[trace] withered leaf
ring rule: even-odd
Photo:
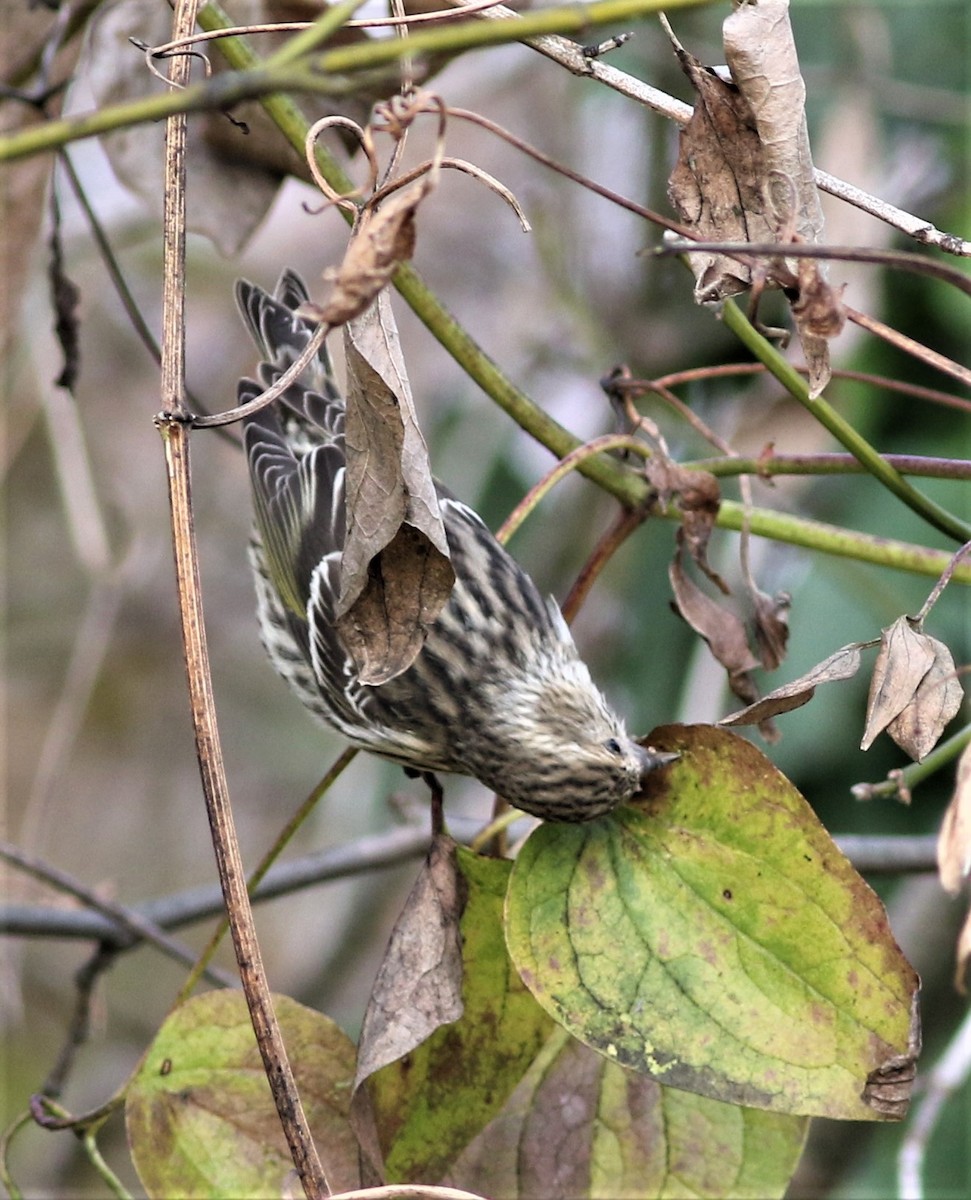
[[[346,507],[347,535],[341,563],[341,590],[336,623],[344,644],[355,660],[362,682],[380,685],[408,668],[422,648],[427,632],[449,597],[454,580],[443,522],[424,440],[418,426],[389,299],[385,292],[365,314],[344,328],[348,380],[346,430]]]
[[[431,176],[426,175],[416,183],[385,201],[377,211],[366,213],[355,228],[341,264],[334,275],[332,293],[325,305],[304,305],[300,311],[310,319],[336,327],[362,316],[380,293],[386,288],[399,264],[413,257],[416,237],[415,218],[418,205],[432,187]]]
[[[942,886],[952,894],[957,894],[966,878],[971,874],[971,744],[964,749],[958,762],[955,791],[944,816],[938,840],[937,851],[939,873]]]
[[[720,505],[720,487],[717,479],[710,472],[685,468],[664,454],[656,453],[645,465],[645,475],[663,503],[668,503],[675,497],[683,518],[678,534],[679,545],[685,545],[693,560],[712,582],[726,595],[729,591],[728,586],[707,561],[707,548]]]
[[[762,0],[757,4],[738,5],[723,23],[724,54],[734,81],[753,115],[763,157],[765,187],[776,229],[775,238],[819,243],[825,223],[816,185],[805,111],[806,89],[800,71],[797,52],[789,18],[789,0]],[[828,339],[841,332],[844,317],[838,292],[825,280],[825,268],[818,260],[801,259],[788,263],[799,279],[799,297],[792,310],[809,372],[810,397],[815,398],[823,392],[830,378]]]
[[[931,638],[915,629],[912,621],[904,614],[882,633],[881,642],[870,685],[864,734],[861,743],[861,749],[867,750],[879,734],[913,701],[920,683],[936,658]]]
[[[357,1067],[351,1101],[351,1120],[367,1156],[365,1166],[374,1177],[381,1171],[381,1151],[367,1092],[361,1085],[378,1070],[412,1051],[440,1027],[455,1022],[462,1016],[462,950],[459,924],[463,903],[462,878],[457,865],[455,843],[444,835],[434,839],[424,866],[395,925],[365,1011],[359,1043]]]
[[[706,642],[715,658],[728,672],[730,686],[735,694],[746,700],[753,699],[756,694],[755,687],[748,673],[760,665],[749,647],[744,623],[736,614],[723,607],[701,590],[685,572],[680,545],[669,567],[669,576],[677,611]]]
[[[750,108],[734,84],[724,81],[676,42],[675,52],[696,93],[693,115],[679,134],[678,161],[668,180],[668,197],[681,218],[702,241],[774,241],[778,233],[764,196],[765,167],[762,149]],[[698,303],[714,302],[748,289],[752,281],[751,267],[726,255],[701,252],[687,255],[696,280],[695,298]]]
[[[785,658],[789,633],[788,616],[792,597],[784,591],[771,596],[752,586],[750,590],[754,607],[753,631],[760,661],[767,670],[775,670]]]
[[[799,678],[774,690],[751,705],[722,719],[718,724],[731,727],[751,725],[803,706],[813,697],[816,687],[823,683],[838,681],[852,677],[859,670],[861,643],[852,643],[840,649]]]
[[[901,1120],[907,1115],[916,1076],[916,1064],[922,1048],[922,1034],[918,993],[915,989],[911,1005],[910,1024],[907,1051],[896,1055],[892,1055],[869,1075],[861,1095],[867,1105],[886,1119]]]
[[[726,61],[734,82],[753,119],[763,160],[763,179],[777,230],[812,243],[819,242],[824,222],[816,184],[805,113],[806,88],[800,72],[797,52],[789,17],[789,0],[759,0],[758,4],[738,5],[723,23],[723,39]]]
[[[842,303],[842,287],[834,288],[825,277],[823,265],[816,260],[801,258],[798,262],[799,296],[790,306],[801,343],[809,374],[809,399],[817,399],[828,385],[831,375],[828,340],[841,332],[845,323],[845,313]]]
[[[964,693],[958,678],[953,658],[947,646],[929,635],[923,635],[932,649],[934,657],[930,667],[918,685],[912,699],[896,717],[887,724],[886,730],[897,745],[917,761],[922,761],[937,743],[944,729],[960,709]]]

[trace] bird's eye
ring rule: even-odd
[[[620,756],[622,753],[622,748],[620,742],[615,738],[609,738],[604,744],[604,748],[611,753]]]

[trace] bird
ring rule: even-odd
[[[599,817],[632,799],[648,774],[673,759],[635,742],[592,679],[555,600],[546,598],[473,509],[435,482],[455,580],[450,596],[411,666],[380,685],[363,683],[334,623],[345,529],[345,402],[335,382],[327,349],[323,348],[276,400],[244,418],[243,437],[253,495],[255,520],[249,548],[261,638],[272,663],[308,709],[355,745],[401,765],[413,775],[457,774],[474,777],[516,808],[545,821],[580,822]],[[309,296],[301,277],[286,268],[272,294],[243,279],[236,283],[236,300],[244,322],[262,357],[254,379],[239,380],[238,403],[245,404],[273,385],[304,349],[316,326],[299,313]]]

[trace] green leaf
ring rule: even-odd
[[[459,848],[456,860],[467,890],[461,918],[463,1015],[457,1021],[440,1027],[419,1046],[371,1076],[368,1082],[388,1179],[395,1182],[436,1180],[458,1153],[495,1115],[524,1074],[554,1026],[529,993],[510,963],[503,936],[502,909],[511,863],[485,858]]]
[[[532,833],[514,866],[506,906],[507,938],[512,959],[540,1004],[575,1036],[611,1059],[672,1086],[733,1103],[785,1112],[853,1119],[900,1117],[905,1112],[919,1037],[913,1018],[918,980],[890,934],[884,907],[835,846],[801,795],[754,746],[729,733],[709,727],[672,726],[652,733],[651,745],[683,754],[637,810],[632,807],[582,825],[542,825]]]
[[[651,1078],[623,1069],[559,1030],[553,1034],[501,1113],[460,1157],[443,1182],[510,1200],[545,1200],[553,1196],[568,1196],[576,1200],[679,1197],[767,1200],[782,1196],[798,1162],[809,1119],[730,1105],[660,1085]]]
[[[265,1074],[242,993],[226,990],[194,997],[168,1017],[146,1055],[130,1087],[126,1103],[126,1124],[132,1157],[140,1179],[150,1197],[214,1198],[278,1196],[292,1193],[293,1166]],[[274,1004],[311,1130],[325,1153],[329,1181],[339,1191],[358,1184],[358,1146],[346,1119],[354,1067],[354,1046],[332,1021],[284,996],[274,996]]]

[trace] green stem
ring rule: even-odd
[[[834,555],[937,578],[952,560],[952,553],[844,529],[821,522],[761,508],[749,508],[738,502],[722,500],[716,522],[717,527],[740,531],[745,528],[756,535]],[[952,579],[967,584],[971,583],[971,564],[961,564],[956,568]]]
[[[381,39],[325,51],[299,63],[290,62],[286,46],[275,57],[283,65],[272,68],[261,62],[260,67],[211,77],[203,83],[130,102],[105,107],[79,116],[59,119],[0,138],[0,162],[14,160],[61,147],[69,142],[144,123],[156,122],[177,113],[224,109],[244,100],[286,91],[335,95],[356,85],[344,76],[392,63],[408,55],[447,53],[512,42],[549,34],[584,33],[601,25],[634,20],[666,8],[696,6],[709,0],[597,0],[587,5],[570,5],[526,14],[514,21],[471,21],[420,31],[409,37]],[[212,18],[214,6],[208,6],[207,22]],[[315,26],[314,42],[323,22]]]
[[[962,544],[971,539],[971,527],[917,490],[895,469],[838,413],[822,398],[810,399],[807,383],[770,342],[757,331],[734,301],[727,300],[721,314],[726,325],[778,380],[862,465],[870,474],[933,527]]]
[[[776,455],[752,458],[736,457],[722,457],[685,461],[681,465],[690,469],[702,470],[721,478],[749,475],[766,478],[782,475],[789,476],[843,475],[866,473],[866,468],[852,455],[822,453],[803,455]],[[971,480],[971,460],[911,455],[884,455],[885,459],[902,474],[931,478]]]

